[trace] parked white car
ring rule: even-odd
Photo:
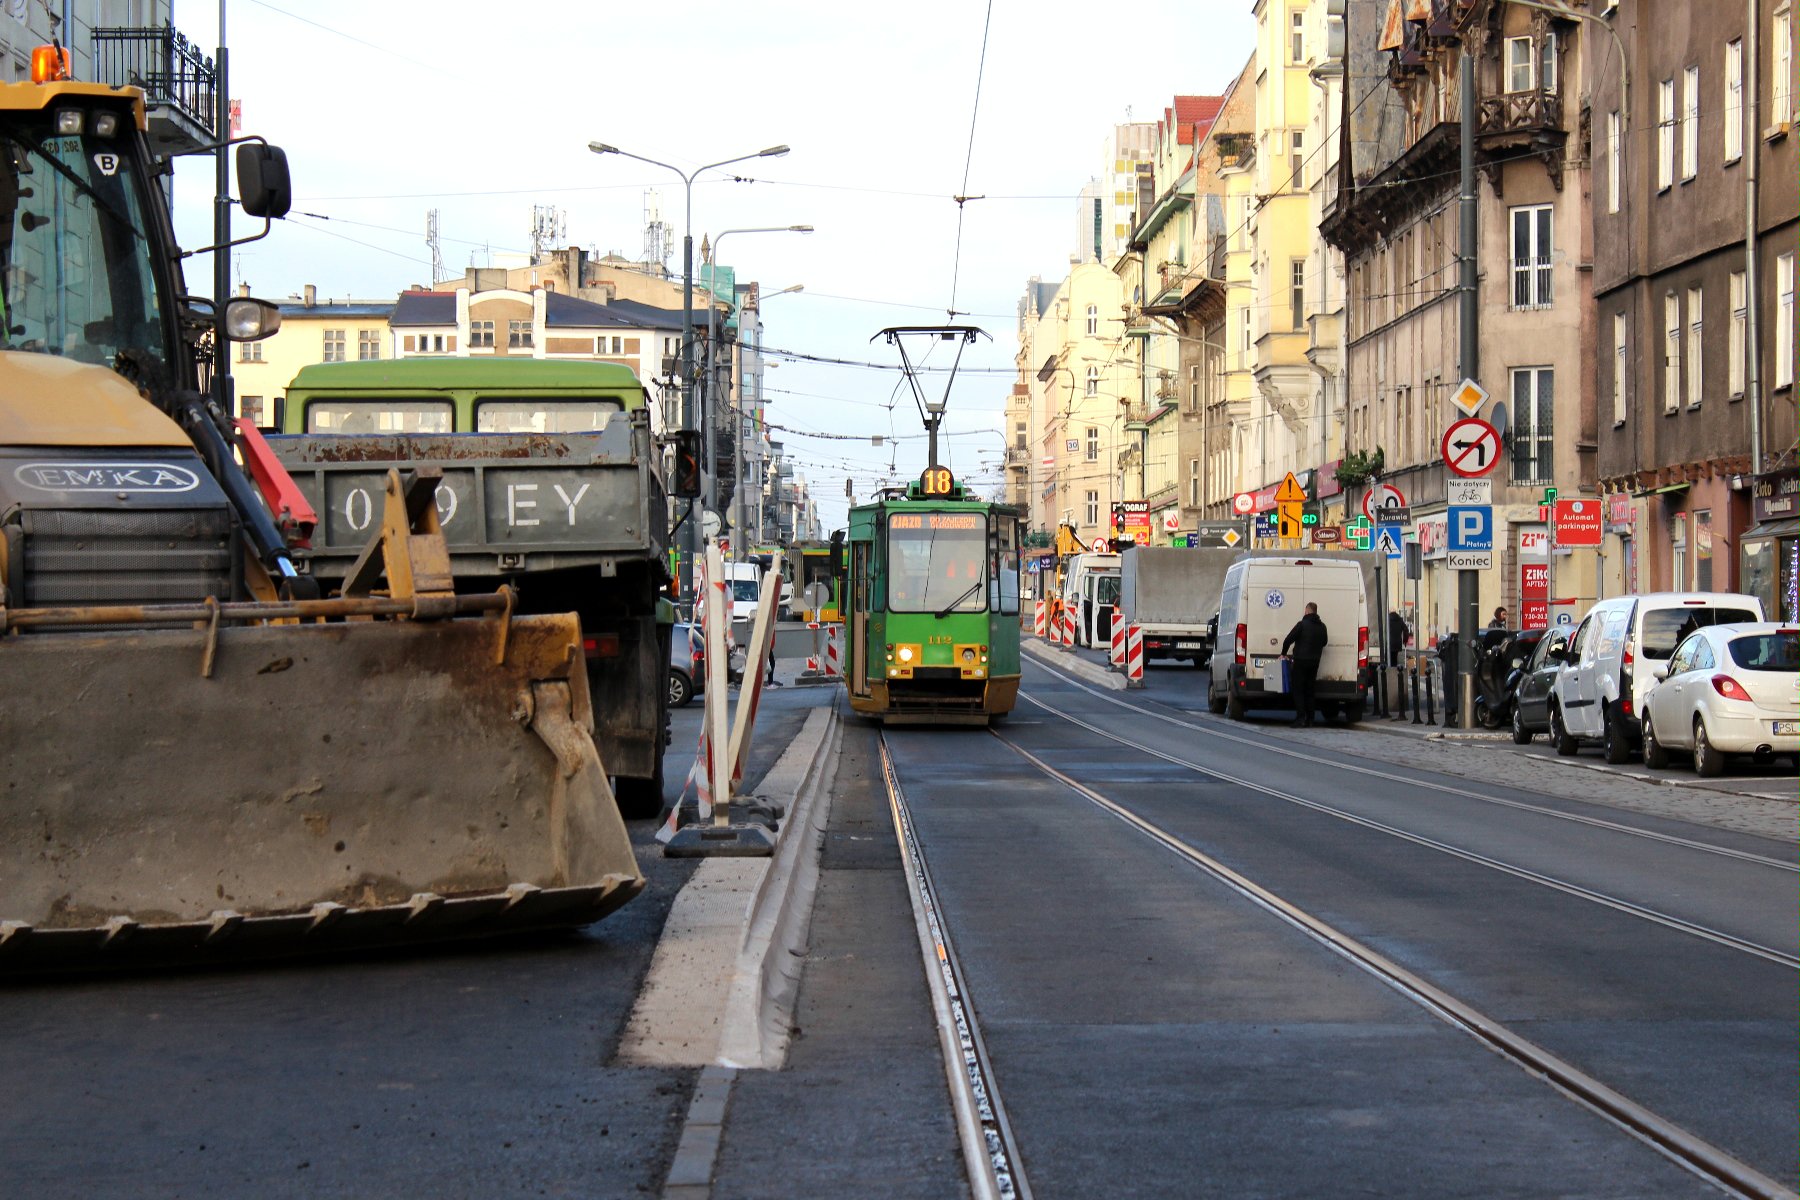
[[[1697,775],[1720,775],[1730,754],[1750,754],[1763,761],[1783,753],[1800,766],[1800,629],[1773,623],[1747,623],[1696,630],[1681,642],[1667,662],[1656,666],[1653,673],[1659,681],[1646,698],[1643,716],[1644,761],[1656,770],[1668,766],[1670,751],[1691,751]]]
[[[1643,702],[1656,682],[1652,668],[1667,661],[1679,642],[1695,630],[1716,625],[1763,621],[1761,601],[1750,595],[1712,592],[1669,592],[1622,596],[1597,602],[1586,614],[1571,637],[1548,701],[1549,738],[1560,755],[1573,755],[1583,741],[1603,744],[1606,762],[1625,763],[1641,741],[1640,722]]]

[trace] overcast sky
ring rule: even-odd
[[[708,172],[693,185],[693,238],[738,228],[813,224],[816,234],[738,234],[725,239],[718,259],[770,291],[801,283],[805,291],[768,300],[764,314],[768,346],[818,356],[895,365],[895,351],[870,337],[887,325],[944,323],[954,290],[955,322],[983,326],[994,340],[969,350],[950,401],[949,465],[979,483],[997,482],[1003,403],[1013,380],[1017,301],[1029,276],[1062,279],[1075,234],[1075,194],[1106,166],[1101,151],[1114,123],[1157,119],[1174,94],[1221,92],[1254,49],[1250,0],[1138,0],[1128,6],[1036,0],[993,0],[983,59],[983,0],[614,4],[582,0],[226,0],[232,95],[241,100],[244,126],[287,150],[296,190],[295,216],[234,256],[233,279],[274,300],[314,283],[323,297],[386,298],[430,277],[425,213],[438,209],[444,262],[453,273],[494,253],[528,251],[534,205],[563,210],[568,243],[640,257],[646,189],[656,189],[674,235],[670,266],[679,273],[684,189],[675,174],[585,148],[594,139],[687,169],[786,142],[793,153]],[[813,487],[828,529],[843,523],[845,476],[863,497],[881,482],[915,478],[926,460],[920,417],[897,372],[779,360],[767,376],[771,419]],[[184,245],[210,241],[212,167],[190,159],[177,174],[177,228]],[[218,44],[218,3],[176,0],[176,26],[203,48]],[[211,259],[199,255],[187,265],[192,290],[210,291]],[[959,258],[956,194],[987,197],[965,205]],[[874,448],[870,434],[908,439]]]

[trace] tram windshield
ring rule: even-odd
[[[985,612],[988,602],[986,566],[987,552],[987,528],[985,515],[967,512],[899,512],[888,517],[888,602],[891,612]]]

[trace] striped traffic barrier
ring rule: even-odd
[[[1047,601],[1040,596],[1035,602],[1033,625],[1033,635],[1041,639],[1047,637]]]
[[[1143,687],[1143,650],[1141,628],[1133,622],[1127,629],[1126,665],[1127,687]]]
[[[1118,620],[1113,621],[1111,631],[1110,664],[1114,667],[1123,667],[1126,660],[1126,647],[1127,639],[1125,622]]]
[[[840,658],[839,639],[843,626],[835,623],[826,626],[824,673],[827,679],[841,679],[843,675]]]
[[[1064,645],[1073,649],[1077,644],[1077,624],[1074,612],[1070,609],[1064,609]]]
[[[819,633],[821,626],[817,620],[806,623],[808,629],[811,633],[812,651],[807,657],[805,672],[811,675],[816,675],[820,672]]]

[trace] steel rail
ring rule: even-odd
[[[1200,850],[1053,767],[995,730],[990,732],[1032,766],[1380,980],[1442,1020],[1459,1029],[1684,1168],[1735,1195],[1760,1200],[1800,1200],[1795,1191],[1635,1101],[1340,930],[1263,887]]]
[[[941,909],[884,732],[878,741],[883,779],[910,895],[918,938],[934,1009],[949,1090],[972,1193],[976,1200],[1030,1200],[1032,1193],[1024,1175],[1016,1143],[993,1080],[992,1065],[970,1005],[962,969],[941,917]]]
[[[1800,860],[1782,860],[1695,839],[1686,838],[1599,818],[1568,812],[1352,763],[1341,759],[1330,764],[1334,771],[1344,771],[1474,800],[1730,858],[1793,873],[1800,873]],[[1047,664],[1039,662],[1038,666],[1058,676],[1060,680],[1107,703],[1179,727],[1274,754],[1316,764],[1317,757],[1277,745],[1227,732],[1208,724],[1191,721],[1115,698]]]
[[[1156,758],[1224,782],[1249,789],[1381,833],[1531,882],[1593,903],[1793,969],[1800,969],[1800,957],[1564,880],[1494,858],[1241,777],[1205,767],[1112,732],[1057,709],[1029,696],[1023,696],[1028,702],[1097,735]]]

